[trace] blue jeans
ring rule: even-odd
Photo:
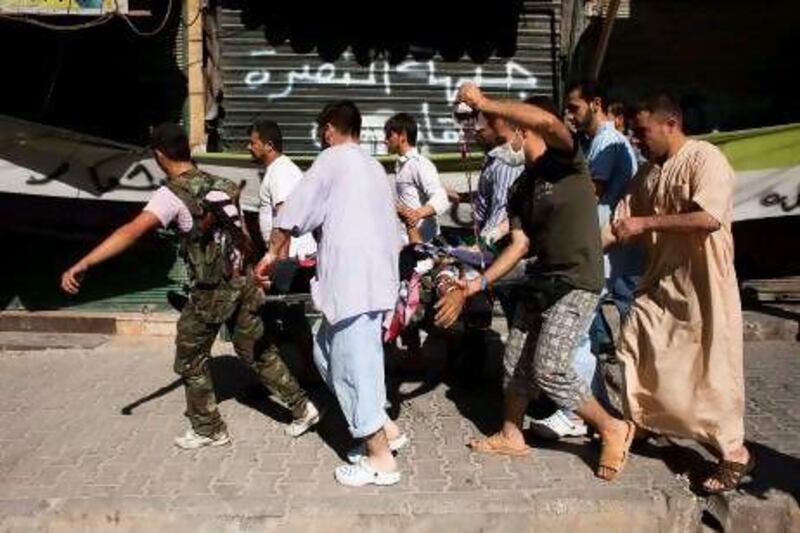
[[[573,367],[576,372],[585,382],[589,384],[593,395],[603,406],[608,406],[608,399],[601,373],[597,372],[597,356],[591,351],[592,343],[590,337],[590,330],[596,321],[592,321],[589,328],[580,336],[578,343],[575,349]]]
[[[602,375],[596,371],[597,367],[597,358],[595,354],[599,345],[611,342],[610,333],[604,320],[600,314],[600,306],[598,306],[596,316],[585,333],[581,335],[575,350],[574,367],[575,371],[589,384],[593,394],[600,404],[608,409],[610,404]],[[639,278],[635,276],[622,276],[605,280],[608,292],[605,292],[601,300],[610,299],[616,306],[622,320],[627,315],[633,300],[634,290]]]
[[[361,314],[338,322],[332,325],[324,317],[314,337],[314,360],[321,376],[330,390],[335,394],[348,425],[349,430],[354,438],[362,438],[372,435],[382,428],[389,419],[385,411],[386,395],[384,376],[384,357],[381,330],[383,312],[374,312]]]

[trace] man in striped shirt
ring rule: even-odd
[[[474,214],[482,238],[489,243],[494,243],[508,233],[508,219],[506,207],[509,188],[524,170],[524,155],[522,151],[522,139],[519,131],[503,118],[492,115],[480,114],[476,127],[477,139],[486,152],[485,158],[478,183],[477,192],[474,203]]]
[[[448,195],[453,204],[473,202],[473,212],[480,236],[487,244],[496,242],[509,232],[506,209],[508,190],[524,169],[524,156],[520,131],[504,118],[480,113],[476,125],[476,140],[486,153],[476,190],[471,198],[468,193],[459,193],[453,190],[448,190]]]
[[[494,244],[509,233],[509,222],[506,208],[509,188],[521,174],[525,167],[521,130],[504,118],[494,115],[479,113],[476,123],[476,140],[486,153],[474,197],[470,198],[468,194],[460,194],[454,191],[449,191],[450,198],[454,203],[473,201],[474,214],[480,237],[486,244]],[[497,287],[495,292],[510,326],[516,301],[514,289]]]

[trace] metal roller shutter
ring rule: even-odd
[[[283,129],[286,151],[290,153],[313,153],[317,151],[314,118],[325,103],[344,98],[355,100],[363,114],[362,140],[375,154],[386,153],[382,144],[384,120],[396,112],[413,113],[420,125],[419,144],[423,151],[440,153],[456,151],[458,134],[451,113],[460,80],[477,79],[491,95],[516,98],[532,94],[557,95],[559,83],[560,2],[525,1],[519,19],[516,54],[509,58],[492,57],[483,64],[475,64],[465,54],[460,61],[444,62],[438,54],[430,61],[416,61],[410,56],[395,66],[380,58],[367,66],[359,66],[348,49],[335,63],[325,63],[315,52],[300,54],[294,52],[289,42],[276,47],[268,44],[261,29],[248,30],[242,25],[240,11],[226,10],[221,11],[221,63],[224,93],[221,138],[225,151],[244,150],[247,127],[256,116],[266,116],[278,122]]]

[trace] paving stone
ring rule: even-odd
[[[606,483],[593,476],[599,448],[581,439],[555,444],[534,441],[530,458],[505,458],[471,454],[463,443],[496,427],[500,406],[492,390],[451,390],[446,383],[402,403],[398,423],[412,438],[411,446],[397,454],[403,477],[398,486],[351,489],[336,484],[332,470],[343,462],[341,455],[352,443],[340,420],[323,423],[322,436],[314,431],[296,440],[283,435],[283,424],[230,397],[221,400],[221,409],[236,439],[230,447],[183,452],[174,447],[171,439],[186,429],[182,391],[177,388],[121,414],[121,407],[162,388],[174,379],[169,369],[173,355],[171,341],[140,339],[134,344],[114,337],[94,350],[29,351],[22,355],[0,354],[0,388],[8,398],[0,410],[0,530],[20,519],[12,530],[46,529],[55,523],[63,529],[96,530],[115,524],[137,530],[135,523],[158,529],[204,531],[247,529],[281,530],[280,525],[303,524],[307,531],[349,530],[369,524],[388,525],[388,529],[429,530],[425,525],[464,524],[464,529],[478,530],[486,517],[526,530],[528,521],[514,522],[514,514],[542,513],[538,525],[579,509],[583,526],[597,525],[590,517],[629,513],[631,530],[650,513],[654,524],[682,523],[674,513],[694,512],[704,501],[693,496],[682,473],[698,467],[697,457],[708,457],[686,443],[677,449],[668,442],[652,441],[636,449],[618,482]],[[760,462],[758,475],[736,495],[724,500],[737,520],[761,516],[765,524],[783,524],[758,513],[785,509],[785,499],[800,493],[797,469],[800,446],[800,343],[747,343],[748,439]],[[223,344],[214,346],[215,353],[233,353]],[[112,379],[108,376],[137,376],[133,379]],[[435,522],[436,515],[446,517],[446,522]]]

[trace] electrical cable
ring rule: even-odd
[[[153,37],[163,31],[166,26],[172,12],[174,0],[169,0],[165,14],[163,19],[157,28],[151,31],[143,31],[136,27],[127,15],[120,12],[118,0],[114,0],[117,7],[116,15],[123,19],[133,32],[140,37]]]

